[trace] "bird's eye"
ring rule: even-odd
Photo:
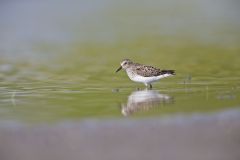
[[[128,64],[126,63],[128,62],[124,62],[124,65]]]

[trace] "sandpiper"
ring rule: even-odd
[[[146,87],[150,87],[151,90],[152,88],[152,83],[157,81],[163,78],[175,75],[175,71],[173,70],[161,70],[152,66],[145,65],[141,64],[135,63],[128,59],[124,59],[120,64],[122,65],[115,71],[117,72],[121,70],[123,68],[126,72],[128,76],[132,81],[137,82],[144,83]]]

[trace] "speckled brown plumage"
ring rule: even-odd
[[[136,71],[137,74],[142,76],[145,77],[159,76],[165,74],[170,74],[175,75],[175,71],[173,70],[161,70],[157,68],[151,66],[139,64],[137,63],[132,64],[136,67],[131,68]]]

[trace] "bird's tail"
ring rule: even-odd
[[[175,75],[175,70],[162,70],[161,73],[163,75],[167,74],[174,75]]]

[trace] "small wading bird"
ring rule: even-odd
[[[175,75],[175,71],[173,70],[161,70],[157,68],[150,66],[135,63],[128,59],[124,59],[120,64],[122,65],[115,71],[117,72],[121,70],[123,68],[126,72],[128,76],[132,81],[137,82],[144,83],[146,87],[150,87],[151,90],[152,88],[152,87],[151,83],[155,82],[163,78]]]

